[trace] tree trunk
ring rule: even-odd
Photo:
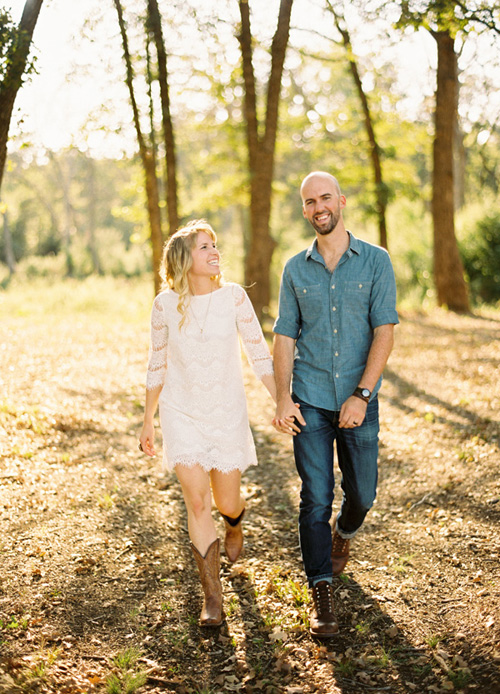
[[[388,189],[383,180],[380,150],[376,138],[368,99],[363,89],[362,82],[352,48],[351,38],[343,17],[337,14],[331,2],[327,3],[334,17],[337,29],[341,35],[348,57],[350,70],[362,105],[365,127],[369,142],[370,154],[372,165],[375,188],[375,206],[379,230],[379,244],[388,250],[386,215],[388,196]]]
[[[169,234],[173,234],[179,226],[178,203],[177,169],[176,150],[174,131],[171,115],[167,63],[167,57],[162,29],[162,22],[157,0],[148,0],[148,7],[150,27],[153,34],[157,53],[159,86],[162,109],[162,121],[165,151],[165,191],[167,207]]]
[[[58,236],[62,238],[61,230],[62,226],[55,208],[52,202],[51,196],[47,197],[45,189],[41,189],[33,181],[28,179],[23,175],[18,172],[17,174],[18,180],[28,187],[35,196],[38,201],[46,210],[50,218],[50,227]],[[39,229],[37,241],[37,249],[35,255],[41,255],[41,235]]]
[[[238,37],[240,44],[245,92],[244,107],[245,114],[250,182],[250,223],[251,233],[248,252],[245,259],[245,282],[250,288],[249,293],[254,305],[256,312],[260,319],[267,313],[271,297],[270,284],[270,267],[273,253],[276,243],[270,233],[270,222],[275,150],[282,76],[285,56],[288,43],[291,11],[293,0],[281,0],[277,28],[273,38],[271,50],[271,69],[267,87],[267,96],[264,132],[260,135],[257,111],[256,83],[253,65],[252,37],[250,23],[250,13],[248,0],[240,0],[241,31]]]
[[[159,292],[161,285],[161,279],[159,273],[163,249],[163,240],[158,182],[156,174],[156,160],[154,148],[148,147],[142,132],[133,81],[133,71],[122,7],[120,0],[113,0],[117,11],[126,68],[126,82],[129,92],[140,155],[144,173],[148,215],[149,220],[155,293]]]
[[[435,121],[435,135],[433,147],[433,184],[432,209],[434,240],[434,277],[437,294],[437,302],[439,306],[445,306],[456,312],[469,312],[468,292],[464,276],[463,266],[459,253],[455,234],[454,219],[454,139],[458,83],[457,76],[457,61],[453,38],[448,30],[431,32],[437,43],[438,58]]]
[[[3,234],[5,257],[4,259],[8,267],[10,276],[14,274],[16,270],[16,261],[13,248],[12,236],[10,227],[8,219],[8,213],[6,208],[3,213]]]
[[[464,135],[460,127],[458,118],[455,118],[454,141],[454,198],[455,210],[461,210],[465,203],[466,179],[466,171],[467,157],[466,148],[464,144]],[[456,112],[458,113],[458,103]]]
[[[1,188],[7,153],[7,144],[11,118],[15,100],[22,83],[22,78],[26,68],[32,38],[43,0],[26,0],[22,16],[18,28],[17,41],[14,42],[11,52],[8,56],[9,64],[6,70],[4,79],[0,85],[0,190]]]
[[[87,168],[87,174],[88,216],[88,224],[87,228],[88,246],[90,255],[92,262],[93,271],[99,275],[103,275],[102,267],[96,241],[96,216],[97,194],[95,168],[95,162],[90,156],[86,158]]]
[[[76,214],[71,201],[71,194],[70,189],[73,176],[73,170],[72,161],[68,156],[66,170],[64,171],[59,160],[52,151],[48,151],[48,155],[53,164],[56,175],[57,183],[62,194],[63,202],[63,215],[62,240],[66,263],[66,277],[74,277],[75,273],[75,265],[72,253],[73,238],[77,232]]]

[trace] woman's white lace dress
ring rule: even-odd
[[[159,401],[160,420],[163,439],[163,459],[165,467],[170,471],[178,464],[189,466],[198,464],[206,470],[215,469],[226,472],[237,469],[243,471],[249,466],[257,464],[254,442],[249,426],[242,370],[239,334],[249,361],[257,377],[273,373],[272,359],[253,307],[244,289],[229,282],[210,294],[192,296],[187,313],[187,319],[179,331],[180,314],[177,310],[178,296],[172,289],[162,292],[154,300],[151,318],[151,344],[146,386],[149,390],[162,385]]]

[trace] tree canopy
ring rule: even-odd
[[[272,181],[272,209],[269,222],[272,255],[255,263],[256,269],[270,272],[269,290],[262,306],[275,301],[279,269],[285,257],[302,246],[310,234],[301,216],[298,188],[307,171],[320,168],[336,173],[348,197],[347,220],[353,231],[375,242],[381,241],[376,225],[384,202],[388,241],[402,292],[421,293],[421,300],[433,299],[432,249],[436,244],[429,232],[431,203],[437,189],[433,176],[434,99],[433,90],[437,52],[427,44],[428,65],[418,73],[424,88],[414,89],[416,66],[401,61],[403,47],[424,41],[424,32],[436,30],[438,14],[443,22],[455,21],[458,92],[453,157],[454,179],[453,212],[459,244],[481,218],[487,202],[498,197],[498,111],[494,106],[498,87],[494,69],[500,56],[494,42],[485,39],[496,34],[497,9],[478,4],[465,7],[458,3],[373,3],[366,7],[325,1],[324,6],[310,4],[310,21],[303,7],[292,6],[288,44],[279,83],[280,100]],[[241,7],[249,12],[255,81],[257,136],[263,137],[268,79],[272,65],[273,34],[278,26],[279,2],[272,3],[265,11],[257,0],[241,4],[228,0],[217,11],[209,4],[203,6],[122,0],[140,128],[153,155],[162,239],[172,227],[167,215],[166,190],[175,191],[179,222],[194,216],[208,218],[218,231],[236,280],[253,282],[248,264],[260,225],[251,226],[251,185],[254,178],[248,155],[248,108],[241,47]],[[114,103],[103,101],[73,142],[87,158],[103,159],[94,142],[122,137],[130,164],[130,182],[136,186],[133,206],[137,213],[132,243],[144,244],[149,236],[147,217],[139,208],[147,186],[137,178],[137,167],[130,147],[132,114],[125,90],[114,92],[125,76],[119,27],[113,6],[89,7],[89,22],[79,40],[98,84],[107,84]],[[9,208],[8,221],[17,255],[37,252],[37,244],[17,242],[17,221],[22,210],[17,176],[24,168],[42,165],[44,151],[30,142],[32,133],[18,131],[10,149],[18,150],[16,166],[4,192]],[[158,9],[163,45],[150,19]],[[98,51],[104,68],[98,79],[92,61]],[[176,163],[175,177],[169,183],[167,157]],[[165,125],[169,121],[175,144],[167,144]],[[100,188],[100,165],[96,167],[96,187]],[[57,12],[57,1],[43,10]],[[101,231],[96,236],[97,248],[104,239]],[[477,49],[484,61],[473,60]],[[378,176],[372,157],[378,156]],[[335,24],[332,8],[342,23]]]

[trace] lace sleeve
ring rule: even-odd
[[[168,327],[165,321],[164,310],[160,298],[156,297],[153,306],[151,316],[151,339],[150,343],[148,367],[146,381],[146,388],[150,390],[163,385],[167,364]]]
[[[250,364],[255,374],[259,379],[263,376],[273,374],[273,364],[269,349],[264,337],[261,327],[251,302],[244,289],[236,284],[233,289],[233,293],[236,311],[236,318],[238,331],[241,337],[245,353]]]

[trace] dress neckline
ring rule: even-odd
[[[209,297],[224,289],[224,288],[228,286],[227,284],[226,284],[219,287],[210,292],[208,292],[204,294],[191,294],[189,295],[191,299],[194,298],[198,298]],[[169,288],[169,291],[176,296],[179,296],[179,294],[173,290],[174,289]]]

